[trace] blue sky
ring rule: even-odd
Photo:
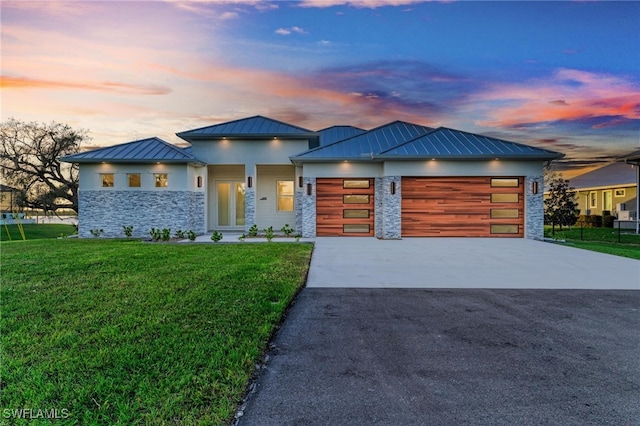
[[[29,121],[59,121],[92,131],[93,145],[110,145],[152,135],[177,143],[175,132],[259,114],[315,130],[335,124],[351,124],[369,128],[397,119],[433,126],[447,126],[565,152],[567,166],[611,159],[640,147],[640,2],[423,2],[411,0],[375,0],[235,1],[169,1],[94,1],[2,2],[2,120],[12,117]]]

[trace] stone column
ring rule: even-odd
[[[256,223],[256,198],[257,172],[257,168],[255,164],[245,164],[245,232],[248,232],[251,226]],[[248,184],[248,178],[252,177],[252,187],[250,188]]]
[[[401,176],[385,176],[376,180],[376,197],[382,199],[380,204],[376,199],[376,237],[383,239],[401,239]],[[395,193],[392,195],[392,184],[395,185]],[[378,233],[378,223],[380,220],[380,233]],[[380,188],[378,188],[378,180],[380,180]]]
[[[316,179],[304,177],[303,179],[302,208],[302,236],[305,238],[312,238],[316,237]],[[307,190],[307,185],[311,184],[311,195],[308,195]]]
[[[525,238],[537,240],[542,240],[544,237],[544,204],[543,200],[544,186],[542,174],[536,176],[526,176],[524,180],[524,194],[525,198],[524,215],[525,215],[524,222],[525,229],[524,230]],[[537,194],[533,193],[534,182],[537,182]]]
[[[305,187],[303,182],[302,188],[299,184],[299,179],[302,175],[303,172],[302,167],[295,167],[295,172],[294,185],[295,189],[294,194],[295,224],[295,229],[296,233],[302,234],[303,212],[303,199],[305,192]]]

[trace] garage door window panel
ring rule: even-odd
[[[346,204],[368,204],[370,203],[370,199],[369,195],[352,194],[350,195],[343,195],[343,203]]]
[[[344,180],[343,183],[343,189],[369,189],[370,187],[370,181],[371,180],[368,179],[364,180]]]
[[[370,216],[370,210],[366,209],[346,209],[344,210],[343,211],[343,218],[369,218]]]
[[[515,188],[519,187],[519,179],[517,178],[492,178],[491,181],[491,187],[502,187]]]
[[[344,224],[343,227],[343,232],[346,233],[362,233],[366,234],[370,233],[370,225],[368,224]]]
[[[491,202],[494,203],[519,203],[519,194],[515,193],[494,193],[492,194],[491,195]]]

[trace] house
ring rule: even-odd
[[[630,220],[635,219],[637,196],[636,178],[637,166],[621,161],[611,163],[570,179],[570,186],[575,189],[579,208],[581,214],[594,215],[603,215],[604,211],[624,220]]]
[[[636,183],[635,188],[636,196],[636,200],[635,213],[636,211],[635,220],[635,227],[636,233],[640,234],[640,197],[637,195],[640,194],[640,150],[628,154],[625,158],[625,162],[635,166],[636,176]]]
[[[277,230],[287,224],[305,237],[326,236],[373,236],[383,239],[423,236],[521,237],[539,239],[543,238],[542,164],[564,156],[556,152],[443,127],[435,128],[399,121],[368,130],[350,126],[336,126],[314,131],[261,116],[247,118],[176,133],[191,146],[179,148],[157,138],[145,139],[68,156],[61,160],[80,164],[79,231],[81,237],[89,237],[91,229],[104,229],[104,236],[122,236],[122,226],[134,226],[134,235],[146,235],[151,227],[190,230],[200,233],[215,230],[247,231],[254,223],[260,230],[270,226]]]
[[[4,185],[0,184],[0,212],[5,213],[15,212],[18,208],[17,203],[17,193],[18,191],[14,188]]]

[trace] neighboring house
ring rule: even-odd
[[[640,150],[633,152],[625,157],[626,164],[630,164],[635,166],[636,178],[636,184],[635,188],[636,194],[636,201],[635,212],[636,210],[635,225],[636,233],[640,233],[640,199],[637,194],[640,194]]]
[[[0,212],[4,213],[7,212],[12,212],[18,209],[16,197],[17,197],[17,189],[4,185],[0,184]]]
[[[260,116],[248,118],[177,133],[190,147],[182,149],[156,138],[147,139],[63,157],[63,161],[80,164],[79,231],[81,237],[89,237],[91,229],[104,229],[104,236],[122,236],[122,226],[134,226],[134,235],[146,235],[150,227],[192,230],[201,233],[213,230],[247,231],[254,223],[261,230],[270,226],[277,231],[287,223],[304,237],[327,236],[374,236],[385,240],[413,236],[462,236],[543,238],[543,164],[564,155],[552,151],[442,127],[435,129],[415,124],[397,121],[366,131],[352,126],[334,126],[317,132]]]
[[[637,167],[620,160],[570,179],[570,186],[575,188],[580,214],[602,215],[605,210],[624,220],[630,220],[635,219],[637,196],[636,177]]]

